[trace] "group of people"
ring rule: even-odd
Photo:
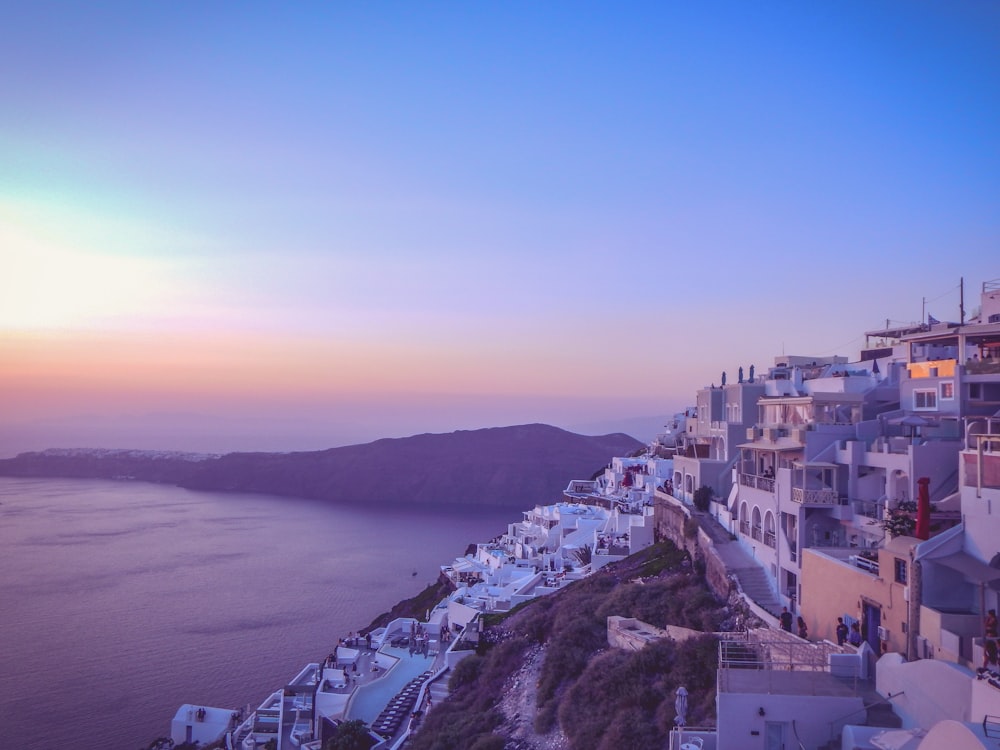
[[[787,607],[783,607],[782,613],[779,617],[781,629],[787,632],[792,632],[793,618],[792,614],[788,611]],[[797,629],[797,635],[803,639],[808,639],[808,631],[806,623],[801,614],[795,621]]]
[[[857,621],[851,623],[850,627],[847,626],[842,617],[838,617],[836,629],[835,629],[838,645],[841,646],[849,644],[855,647],[860,647],[863,642],[859,624]]]
[[[860,647],[863,641],[858,622],[853,622],[849,628],[842,617],[837,617],[836,633],[837,643],[841,646],[849,644],[855,647]],[[787,632],[792,632],[793,622],[796,626],[798,637],[808,640],[808,633],[807,624],[801,615],[793,619],[793,615],[788,611],[787,607],[783,607],[779,620],[781,629]]]
[[[980,673],[991,672],[1000,674],[1000,624],[995,609],[989,609],[984,620],[984,651],[983,664]],[[849,627],[845,622],[843,617],[838,617],[835,632],[838,646],[848,644],[857,648],[861,646],[864,641],[857,621],[852,622]],[[808,638],[807,624],[800,615],[795,620],[787,607],[783,607],[779,620],[781,629],[787,632],[792,632],[793,620],[797,628],[797,635],[804,639]]]

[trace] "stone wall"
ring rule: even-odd
[[[680,548],[686,550],[694,561],[704,563],[706,581],[713,593],[723,599],[728,598],[732,586],[726,566],[718,555],[710,538],[699,528],[696,535],[688,536],[686,532],[690,520],[696,521],[698,512],[680,504],[657,491],[654,509],[655,535],[659,539],[668,539]]]

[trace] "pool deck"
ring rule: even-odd
[[[283,704],[283,727],[281,747],[295,746],[290,736],[296,721],[311,721],[316,714],[332,719],[359,719],[388,741],[406,730],[415,712],[419,716],[430,706],[425,687],[430,677],[445,667],[445,651],[437,642],[417,641],[400,636],[378,648],[368,648],[362,639],[345,641],[325,659],[299,674],[303,686],[314,686],[316,703],[304,708],[305,701],[286,694]]]

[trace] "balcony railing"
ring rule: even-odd
[[[769,547],[774,548],[776,545],[775,535],[774,531],[765,531],[763,538],[764,544]]]
[[[838,498],[837,494],[834,490],[826,488],[822,489],[809,489],[794,487],[792,489],[791,498],[794,502],[805,505],[838,505]]]
[[[881,521],[884,515],[884,501],[854,500],[853,505],[854,513],[859,516],[864,516],[871,519]]]
[[[758,526],[753,526],[751,534],[752,538],[757,541],[762,541],[762,528]]]
[[[744,535],[750,535],[750,525],[748,521],[740,521],[740,533]]]
[[[774,492],[774,479],[758,475],[739,473],[739,482],[741,485],[754,488],[768,492]]]
[[[867,557],[860,555],[851,555],[849,558],[849,562],[856,567],[868,571],[878,577],[879,572],[879,563],[877,559],[873,560]]]

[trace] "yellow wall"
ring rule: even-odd
[[[906,635],[903,631],[903,624],[908,618],[908,605],[904,598],[905,585],[894,582],[894,561],[898,555],[888,550],[879,550],[880,577],[841,561],[830,558],[817,551],[806,549],[803,553],[801,614],[806,621],[810,639],[825,639],[835,643],[837,618],[846,614],[860,620],[862,611],[858,603],[864,599],[881,607],[881,625],[889,629],[888,650],[906,654]]]
[[[937,368],[937,373],[936,377],[953,377],[955,372],[956,360],[953,359],[941,360],[911,363],[907,365],[910,379],[931,377],[930,372],[931,368]]]

